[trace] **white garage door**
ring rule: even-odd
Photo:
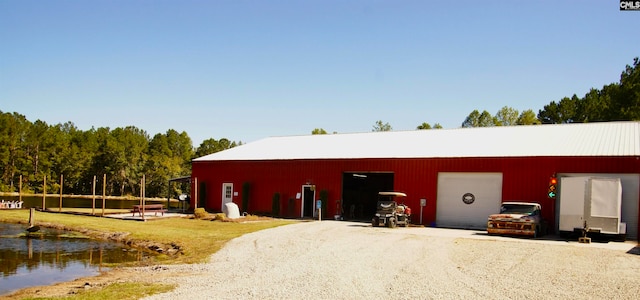
[[[436,223],[438,227],[467,228],[474,228],[479,229],[486,228],[486,224],[488,216],[498,212],[501,203],[502,195],[502,173],[449,173],[443,172],[438,174],[437,208]]]

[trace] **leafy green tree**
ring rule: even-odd
[[[137,188],[143,175],[143,169],[146,159],[146,152],[148,144],[148,136],[145,131],[133,126],[129,126],[125,128],[117,128],[109,133],[100,148],[102,152],[101,160],[108,179],[107,185],[111,192],[118,191],[120,195],[125,195],[129,194],[136,196],[139,194]]]
[[[69,189],[73,194],[92,194],[93,175],[100,180],[97,184],[101,184],[102,176],[105,173],[103,169],[94,169],[97,155],[99,154],[98,130],[91,128],[90,130],[84,131],[75,129],[69,131],[71,141],[70,144],[72,149],[64,159],[67,161],[75,160],[69,165],[74,167],[64,171],[65,181],[65,189]],[[97,193],[101,190],[97,188]]]
[[[392,126],[388,123],[383,123],[383,121],[382,120],[378,120],[373,127],[372,131],[375,132],[390,131],[392,130]]]
[[[241,143],[233,142],[225,138],[220,139],[219,141],[212,138],[204,140],[196,150],[195,156],[200,157],[225,150],[241,145]]]
[[[66,123],[64,124],[58,124],[53,126],[49,126],[48,131],[48,138],[50,139],[50,143],[46,149],[49,165],[46,172],[48,180],[47,181],[48,185],[47,190],[53,193],[60,191],[60,177],[64,175],[65,171],[72,172],[76,167],[73,162],[68,160],[71,151],[71,147],[70,135],[63,130],[71,130],[72,124]]]
[[[610,97],[604,96],[600,90],[592,88],[584,97],[577,102],[576,112],[574,121],[579,122],[588,122],[608,120],[611,113],[611,104]]]
[[[311,133],[312,135],[327,134],[327,133],[324,129],[320,128],[315,128]]]
[[[152,139],[149,144],[148,158],[146,162],[145,172],[146,176],[146,188],[149,194],[158,195],[168,191],[168,178],[174,177],[174,174],[179,174],[182,162],[179,158],[173,156],[173,152],[170,148],[169,141],[166,135],[162,134],[156,134]]]
[[[154,195],[162,195],[168,192],[170,197],[182,193],[180,186],[172,185],[173,190],[169,191],[169,184],[168,179],[179,177],[190,173],[190,160],[194,154],[191,140],[185,132],[179,133],[174,130],[169,130],[164,134],[156,134],[150,142],[149,145],[148,157],[145,170],[146,178],[146,189],[149,194]]]
[[[619,92],[616,96],[615,107],[619,108],[619,119],[624,120],[640,120],[640,61],[637,56],[634,60],[633,66],[627,65],[621,75]]]
[[[481,127],[487,127],[496,126],[497,124],[497,119],[491,115],[488,111],[484,110],[480,115],[479,119],[479,123]]]
[[[559,103],[552,101],[549,105],[545,105],[543,110],[539,110],[538,117],[543,123],[553,123],[557,124],[564,123],[572,123],[576,118],[576,113],[578,109],[578,102],[579,100],[575,94],[574,94],[572,98],[565,97],[561,99]]]
[[[464,128],[477,127],[479,127],[480,121],[479,123],[480,113],[478,110],[474,110],[466,117],[461,126]]]
[[[26,168],[28,164],[26,159],[26,155],[24,142],[31,124],[24,116],[17,113],[0,113],[0,163],[1,177],[0,188],[4,191],[17,191],[18,181],[21,175],[25,176],[22,180],[26,179]]]
[[[108,195],[139,195],[141,178],[145,175],[147,179],[146,196],[165,196],[168,190],[167,185],[170,178],[190,174],[191,167],[190,163],[195,154],[191,140],[186,133],[169,130],[164,134],[158,134],[151,141],[145,131],[132,126],[112,130],[108,128],[92,128],[86,131],[79,130],[72,122],[50,125],[43,121],[30,122],[24,116],[17,113],[4,113],[0,110],[0,191],[17,191],[20,175],[23,177],[22,192],[42,192],[43,176],[47,177],[47,193],[58,193],[60,186],[60,175],[64,176],[64,193],[79,194],[92,194],[93,178],[97,177],[97,191],[105,183]],[[215,142],[215,151],[227,149],[241,144],[224,138]],[[103,174],[107,176],[107,182],[102,184]],[[175,192],[182,187],[175,187]]]
[[[218,141],[219,147],[222,150],[220,151],[230,149],[236,146],[237,145],[235,142],[231,142],[231,141],[225,138],[222,138]]]
[[[636,57],[632,66],[628,64],[620,77],[620,82],[606,85],[600,90],[592,88],[584,97],[580,98],[574,95],[570,98],[564,97],[557,104],[554,100],[539,111],[538,118],[544,123],[561,123],[584,122],[625,120],[640,120],[640,60]]]
[[[529,109],[524,111],[523,111],[519,116],[516,122],[516,125],[534,125],[542,123],[537,119],[537,118],[533,110]]]
[[[92,128],[88,137],[90,141],[92,140],[96,142],[95,149],[95,154],[92,161],[89,172],[83,176],[87,186],[90,190],[92,187],[92,181],[94,176],[99,178],[101,174],[107,176],[107,182],[102,182],[102,185],[106,186],[107,195],[114,195],[113,182],[114,172],[115,174],[112,158],[114,158],[111,149],[116,147],[115,143],[112,140],[110,127],[101,127],[97,129]]]
[[[196,157],[200,157],[220,151],[218,141],[212,138],[210,138],[205,140],[200,144],[196,150],[196,154],[195,155]]]
[[[431,129],[442,129],[443,127],[439,123],[435,123],[432,127],[429,123],[426,122],[424,122],[415,128],[418,130]]]
[[[28,179],[30,186],[38,187],[38,191],[42,192],[44,188],[42,184],[45,175],[49,179],[48,183],[51,183],[51,167],[52,165],[51,156],[55,154],[53,150],[54,140],[53,142],[54,135],[45,121],[37,120],[29,127],[24,146],[26,150],[26,157],[30,164],[27,168],[28,172]],[[51,190],[49,187],[47,190]]]
[[[558,104],[554,101],[553,101],[546,105],[545,105],[543,109],[538,111],[538,119],[543,123],[550,124],[554,124],[561,123],[561,119],[559,115],[558,108]]]
[[[173,129],[169,129],[166,133],[167,140],[169,144],[169,148],[171,151],[171,156],[178,159],[180,162],[180,172],[186,173],[188,170],[190,174],[190,160],[193,158],[194,154],[193,144],[191,139],[185,131],[179,133]]]
[[[492,116],[489,112],[485,110],[481,113],[477,110],[474,110],[467,116],[462,124],[462,128],[479,127],[486,127],[495,126],[498,120]]]
[[[504,106],[497,112],[495,118],[496,120],[495,125],[498,126],[510,126],[517,125],[517,123],[519,115],[519,111],[513,108],[506,106]]]

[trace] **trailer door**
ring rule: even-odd
[[[585,193],[589,177],[560,177],[559,194],[558,200],[560,205],[559,210],[559,231],[567,231],[572,232],[576,228],[583,228],[584,222],[584,215],[585,209],[584,205],[586,196]]]

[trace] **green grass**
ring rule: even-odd
[[[64,299],[85,300],[108,300],[117,299],[121,300],[134,299],[138,299],[155,294],[171,291],[174,287],[169,285],[142,283],[114,283],[103,288],[97,289],[79,290],[78,293],[72,295],[55,297],[46,297],[24,298],[30,300]]]
[[[184,254],[163,263],[173,262],[178,263],[196,263],[205,262],[210,256],[221,248],[227,241],[245,234],[292,223],[297,221],[276,219],[253,222],[227,222],[182,218],[171,218],[159,219],[145,222],[88,216],[63,214],[37,211],[34,217],[36,225],[45,226],[62,225],[64,229],[86,232],[86,230],[105,233],[127,233],[127,239],[137,241],[150,241],[169,245],[173,244],[179,245]],[[0,210],[0,222],[19,223],[28,224],[29,210]]]
[[[104,236],[104,233],[128,233],[126,239],[135,242],[152,242],[167,245],[178,245],[184,254],[173,257],[157,256],[165,263],[199,263],[208,261],[209,257],[223,247],[225,243],[232,239],[248,233],[293,223],[297,221],[273,219],[250,222],[228,222],[183,218],[171,218],[159,219],[145,222],[88,216],[36,211],[34,217],[36,225],[79,231],[92,237]],[[81,290],[76,294],[62,297],[46,298],[25,298],[29,299],[138,299],[153,294],[171,291],[174,287],[165,285],[132,282],[134,283],[116,283],[100,288]],[[29,210],[0,210],[0,222],[15,223],[28,224],[29,216]]]

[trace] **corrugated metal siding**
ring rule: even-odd
[[[428,224],[435,220],[436,213],[437,185],[438,172],[503,172],[502,200],[518,200],[542,203],[544,217],[553,223],[555,219],[555,201],[546,197],[549,178],[556,173],[640,173],[640,157],[526,157],[512,158],[480,158],[378,159],[288,160],[260,161],[194,161],[192,176],[207,185],[206,208],[220,211],[221,201],[222,183],[232,182],[238,195],[232,200],[241,207],[242,199],[242,186],[244,182],[251,182],[249,209],[240,207],[242,211],[257,212],[270,212],[272,195],[277,192],[281,194],[281,215],[289,217],[299,216],[300,200],[294,200],[295,206],[293,215],[288,215],[290,198],[294,199],[303,184],[309,183],[317,186],[317,198],[319,190],[327,190],[329,194],[328,216],[336,213],[335,201],[342,198],[342,176],[344,172],[393,172],[395,189],[406,192],[408,196],[407,204],[413,208],[416,215],[414,220],[419,220],[419,199],[423,198],[427,199],[427,205],[423,211],[423,223]]]
[[[528,126],[494,127],[386,132],[278,137],[272,137],[195,159],[194,161],[259,160],[334,159],[405,158],[508,157],[568,156],[640,156],[640,143],[637,138],[640,134],[639,122],[604,122],[602,123],[567,124]]]

